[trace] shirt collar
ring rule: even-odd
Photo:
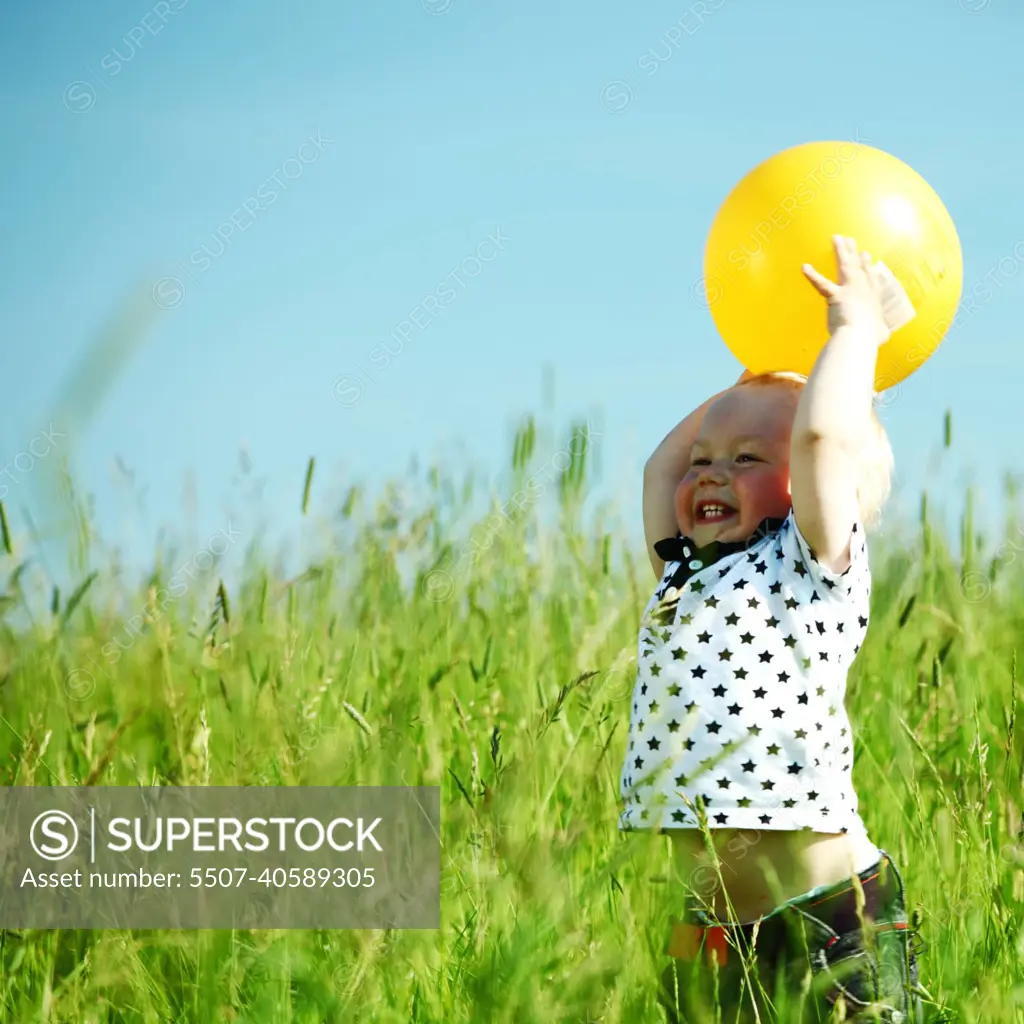
[[[685,578],[729,555],[744,551],[779,531],[785,523],[785,519],[766,517],[761,522],[755,532],[744,541],[726,542],[713,541],[699,548],[690,537],[684,537],[681,533],[674,537],[662,539],[654,544],[654,551],[666,562],[681,562],[680,569],[674,576],[682,574]],[[679,583],[674,577],[673,583],[678,587]]]

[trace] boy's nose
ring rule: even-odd
[[[724,468],[715,462],[710,465],[701,467],[701,471],[698,476],[698,485],[705,483],[724,483],[728,477]]]

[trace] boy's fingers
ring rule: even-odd
[[[830,298],[834,295],[837,285],[822,275],[809,264],[803,264],[802,270],[806,277],[819,293],[828,298]]]

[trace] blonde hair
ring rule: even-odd
[[[858,486],[858,497],[862,521],[867,528],[877,523],[890,492],[894,465],[894,457],[888,437],[877,413],[877,403],[873,401],[871,415],[871,432],[862,451],[860,480]],[[783,384],[790,386],[794,390],[802,390],[808,378],[801,374],[785,371],[775,371],[756,375],[739,383],[737,387]]]

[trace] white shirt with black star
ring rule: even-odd
[[[852,780],[854,740],[844,704],[847,674],[867,631],[871,582],[863,524],[853,525],[850,567],[839,575],[819,564],[791,513],[780,525],[709,565],[701,562],[693,541],[677,539],[680,560],[670,562],[645,612],[639,635],[637,676],[632,699],[628,743],[619,784],[625,807],[619,819],[620,830],[697,828],[701,807],[708,827],[864,833]]]

